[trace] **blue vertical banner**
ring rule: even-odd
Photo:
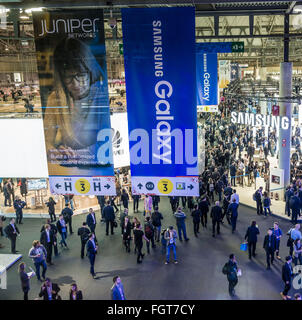
[[[125,70],[131,170],[132,194],[149,194],[177,196],[199,196],[198,179],[197,148],[196,74],[195,33],[195,9],[191,7],[184,7],[180,8],[144,8],[122,9],[122,20]]]
[[[218,111],[218,72],[217,53],[211,53],[197,52],[196,59],[196,73],[197,95],[197,105],[199,111]]]

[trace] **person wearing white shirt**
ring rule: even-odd
[[[239,205],[239,195],[237,194],[235,189],[234,188],[233,193],[231,196],[230,203],[233,203],[233,199],[235,199],[237,204]]]

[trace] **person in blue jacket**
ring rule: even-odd
[[[120,278],[119,276],[115,276],[113,279],[113,283],[114,283],[113,287],[111,289],[111,294],[112,300],[126,300],[124,292],[124,288]]]
[[[232,213],[231,214],[230,220],[231,222],[232,228],[232,232],[233,234],[236,229],[236,225],[238,216],[238,203],[236,203],[236,199],[234,197],[233,201],[234,202],[230,204],[228,208],[228,212]]]

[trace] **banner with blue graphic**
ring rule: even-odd
[[[196,59],[196,73],[197,95],[197,106],[218,106],[218,75],[217,54],[212,53],[208,54],[208,53],[197,52]]]
[[[180,195],[198,196],[197,133],[195,39],[195,10],[191,7],[180,8],[144,8],[122,9],[123,37],[127,103],[131,168],[132,194]]]

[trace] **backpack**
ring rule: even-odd
[[[153,234],[153,232],[149,224],[148,223],[145,227],[145,234],[147,238],[151,238]]]
[[[69,218],[69,214],[65,212],[63,213],[63,217],[65,221],[65,223],[68,223],[70,219]]]
[[[256,201],[257,201],[256,194],[255,192],[253,195],[253,200]]]
[[[225,263],[225,264],[222,270],[222,273],[226,275],[229,273],[229,268],[228,263]]]

